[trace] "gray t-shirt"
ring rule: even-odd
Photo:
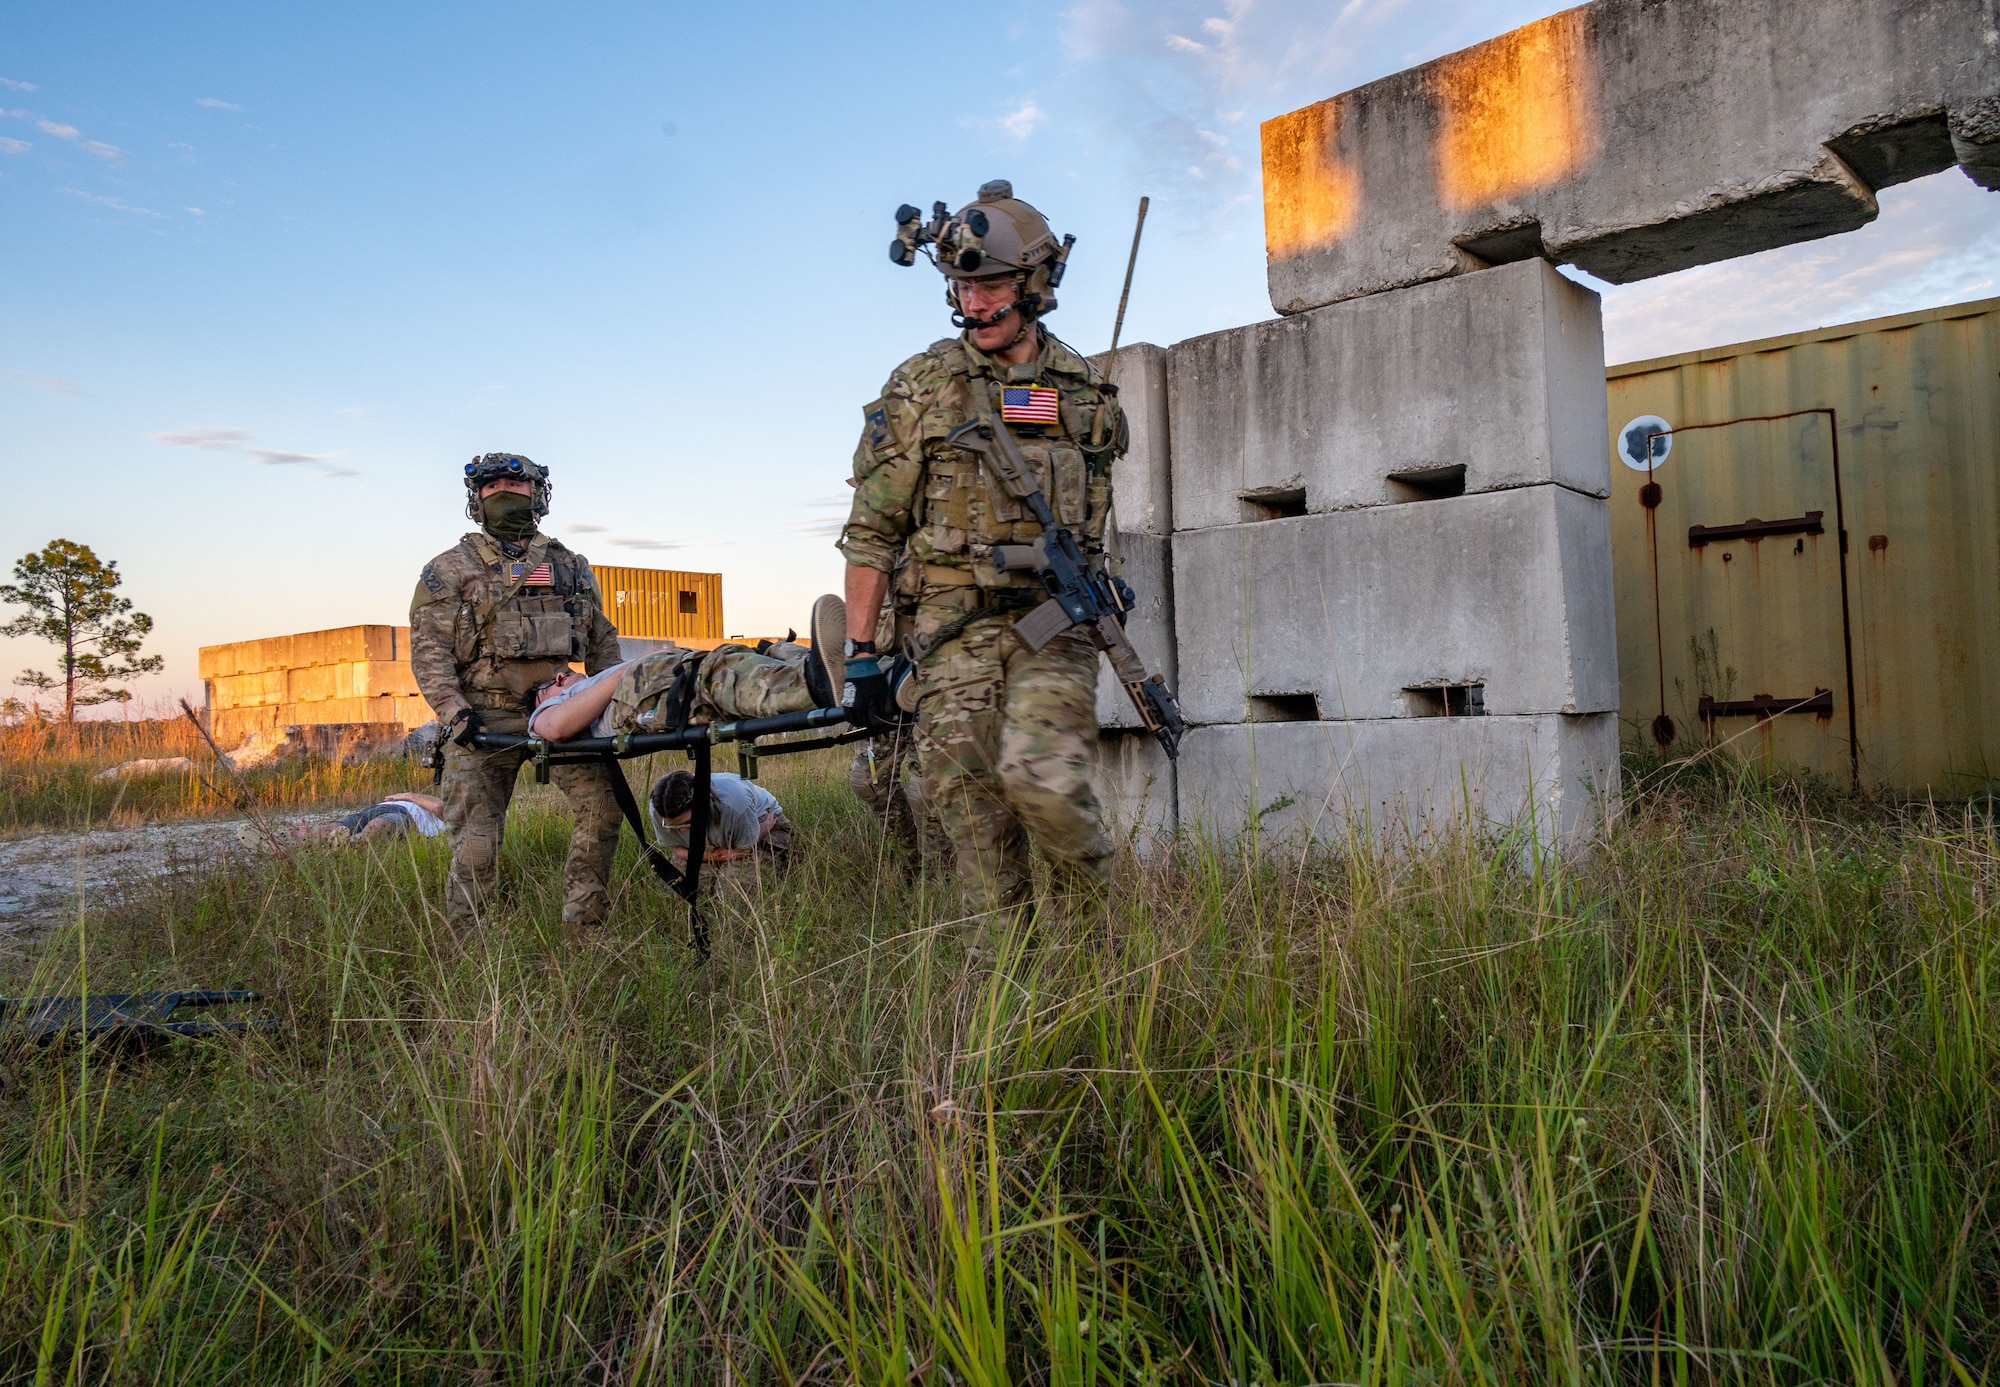
[[[529,731],[535,733],[535,725],[544,715],[583,692],[607,680],[615,681],[628,665],[621,663],[569,685],[538,706],[530,720]],[[611,709],[608,705],[588,730],[592,736],[607,737],[613,735],[610,726]]]
[[[760,838],[760,824],[764,816],[782,813],[781,804],[768,790],[733,773],[719,772],[711,775],[711,813],[707,837],[708,848],[747,849],[756,847]],[[688,827],[668,827],[648,803],[648,810],[657,842],[667,848],[686,848],[688,844]]]

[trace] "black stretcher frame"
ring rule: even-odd
[[[848,710],[836,706],[761,718],[702,724],[656,733],[627,733],[608,738],[592,737],[553,742],[532,735],[474,732],[469,741],[474,750],[498,751],[528,748],[538,783],[547,783],[549,766],[601,764],[605,769],[615,801],[637,837],[643,854],[662,884],[689,904],[690,944],[705,961],[710,953],[710,936],[698,896],[709,825],[712,748],[729,742],[739,743],[739,760],[748,779],[754,779],[756,762],[762,757],[797,753],[850,743],[872,734],[858,729],[823,738],[759,748],[758,739],[845,724]],[[676,750],[685,750],[694,764],[695,793],[691,809],[686,870],[680,869],[653,843],[630,786],[616,762]]]

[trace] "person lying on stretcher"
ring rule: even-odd
[[[612,737],[627,732],[659,732],[710,721],[766,717],[839,705],[845,665],[841,652],[845,636],[844,611],[840,599],[828,596],[814,606],[811,650],[790,641],[771,644],[763,651],[728,642],[706,653],[672,646],[586,677],[567,670],[533,690],[529,733],[552,743],[582,736]]]

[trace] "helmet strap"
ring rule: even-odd
[[[1027,275],[1016,275],[1016,300],[995,310],[984,319],[965,314],[958,304],[955,282],[948,287],[948,302],[953,310],[950,321],[959,330],[981,330],[998,325],[1010,315],[1016,317],[1017,331],[1007,342],[994,349],[997,353],[1011,349],[1033,328],[1036,317],[1035,309],[1041,304],[1040,296],[1025,293]]]

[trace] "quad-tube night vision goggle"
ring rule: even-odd
[[[535,517],[540,518],[548,514],[552,487],[547,469],[523,456],[503,453],[488,453],[474,458],[464,466],[464,477],[468,496],[466,514],[472,519],[480,519],[480,492],[487,486],[500,481],[521,481],[531,483]]]

